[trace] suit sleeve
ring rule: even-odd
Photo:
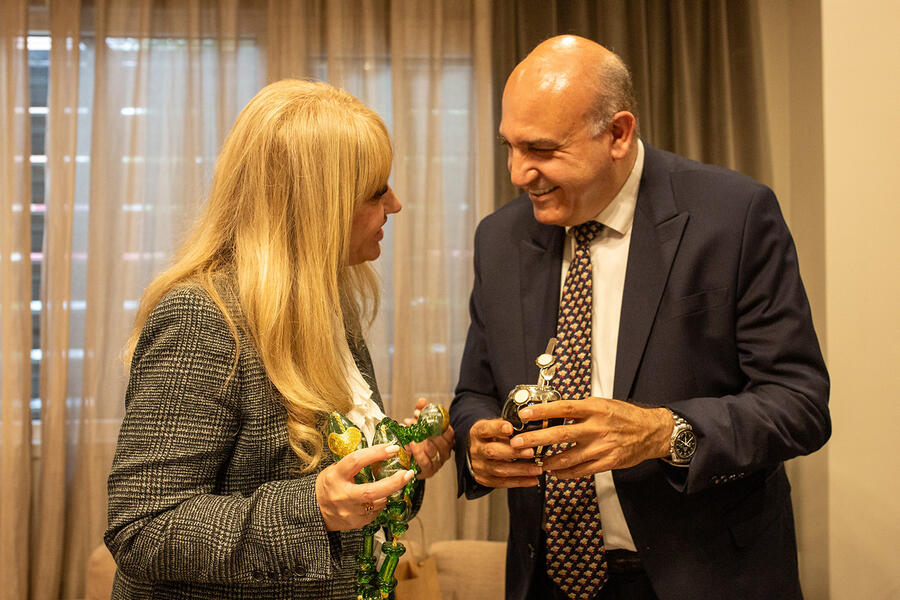
[[[689,421],[698,433],[698,450],[691,463],[685,483],[688,492],[737,479],[756,470],[775,467],[782,461],[818,450],[830,437],[831,425],[828,408],[829,380],[813,326],[810,310],[799,272],[796,250],[773,193],[767,188],[761,188],[753,197],[745,216],[736,281],[735,332],[739,367],[745,377],[745,383],[739,393],[719,398],[695,398],[669,406]]]
[[[261,484],[250,495],[216,493],[219,476],[226,470],[241,422],[240,368],[234,371],[235,343],[221,313],[208,297],[194,290],[179,290],[165,297],[149,316],[133,357],[124,418],[109,481],[109,526],[104,539],[124,574],[143,580],[238,584],[256,584],[262,575],[318,581],[332,576],[334,554],[340,552],[339,535],[327,532],[315,498],[315,474]]]
[[[455,434],[455,456],[458,478],[458,495],[464,494],[471,500],[484,495],[494,489],[477,483],[468,468],[467,454],[469,431],[477,420],[499,418],[501,406],[492,371],[485,324],[482,319],[483,311],[481,256],[484,236],[481,224],[475,233],[474,252],[474,279],[470,302],[470,325],[462,358],[458,383],[450,410],[450,418]]]

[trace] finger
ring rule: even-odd
[[[415,472],[411,470],[402,470],[386,478],[370,483],[356,485],[354,490],[360,503],[367,502],[373,502],[387,497],[403,488],[415,475]]]
[[[404,425],[409,426],[417,422],[416,421],[414,418],[406,417],[408,418],[404,418]]]
[[[584,418],[596,412],[596,407],[593,403],[585,401],[586,400],[563,400],[534,405],[520,410],[517,415],[524,421],[531,421],[555,418],[560,418],[573,419]]]
[[[478,458],[482,460],[499,461],[513,461],[519,458],[534,458],[534,448],[512,448],[506,440],[497,442],[481,442],[477,445],[473,444],[469,451],[469,456],[473,459]]]
[[[509,422],[503,419],[477,420],[470,429],[470,437],[475,437],[481,439],[487,439],[504,437],[507,438],[513,434],[513,427]]]
[[[477,457],[483,460],[498,461],[512,461],[519,458],[524,458],[526,459],[534,457],[534,452],[531,447],[521,448],[511,448],[509,442],[505,441],[501,441],[481,442],[477,444],[473,444],[470,450],[470,458],[476,458]]]
[[[473,471],[477,473],[479,472],[487,476],[498,478],[523,478],[537,477],[543,472],[543,468],[533,462],[529,461],[506,462],[500,461],[488,461],[481,463],[473,463]]]
[[[428,400],[424,397],[419,397],[417,400],[415,407],[416,415],[418,418],[418,413],[428,404]]]
[[[550,470],[549,474],[560,479],[571,479],[583,477],[610,470],[610,466],[606,464],[604,460],[600,459],[597,460],[584,462],[571,466],[573,467],[557,470]]]
[[[481,477],[475,476],[477,482],[483,485],[494,488],[507,488],[536,487],[539,483],[538,477],[517,477],[509,478]]]
[[[430,441],[426,440],[426,442],[418,443],[413,442],[409,445],[412,453],[422,472],[430,474],[430,470],[433,469],[433,463],[432,458],[435,454],[434,446]]]
[[[399,451],[399,446],[395,444],[380,444],[373,446],[357,450],[349,454],[336,463],[337,471],[345,478],[350,479],[364,467],[379,462],[396,455]]]
[[[436,449],[440,454],[441,462],[443,463],[449,459],[454,445],[454,440],[452,434],[449,439],[443,435],[431,439]]]
[[[511,438],[509,443],[512,448],[519,448],[545,446],[566,442],[576,442],[581,431],[581,427],[577,423],[556,426],[523,433]]]
[[[359,505],[358,512],[363,517],[363,523],[366,524],[374,520],[383,509],[387,506],[387,499],[380,499],[369,503],[363,503]],[[369,510],[367,510],[367,505],[371,506]]]
[[[544,471],[556,471],[576,468],[583,463],[598,460],[595,455],[590,457],[587,450],[580,446],[576,446],[555,454],[542,460]]]

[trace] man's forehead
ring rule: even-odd
[[[584,110],[575,110],[571,104],[558,99],[541,101],[541,97],[546,98],[551,95],[527,92],[527,96],[510,97],[508,102],[506,95],[503,102],[499,132],[500,136],[514,143],[546,144],[561,143],[570,137],[573,131],[583,126],[585,115]]]

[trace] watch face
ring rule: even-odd
[[[696,436],[692,430],[683,430],[677,434],[674,443],[674,453],[679,459],[684,460],[690,459],[693,455],[696,449]]]

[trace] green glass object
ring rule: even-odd
[[[326,426],[326,436],[327,444],[335,462],[356,450],[368,447],[367,441],[359,428],[340,413],[332,412],[329,416]],[[365,466],[353,479],[358,483],[365,483],[374,481],[372,470],[370,466]]]
[[[405,552],[405,547],[399,540],[399,536],[407,531],[409,519],[412,515],[412,500],[419,485],[418,478],[413,478],[400,490],[388,497],[386,506],[371,523],[363,527],[363,551],[357,558],[357,600],[383,600],[391,598],[397,583],[394,575],[399,559]],[[411,442],[422,442],[429,438],[441,435],[449,425],[449,414],[444,406],[429,403],[421,411],[415,424],[405,427],[386,416],[376,427],[372,444],[396,444],[401,448],[396,455],[373,465],[363,468],[353,479],[361,484],[386,478],[400,471],[412,470],[418,474],[421,470],[412,455],[405,447]],[[369,446],[360,429],[342,415],[333,411],[328,419],[325,432],[328,447],[335,462],[354,451]],[[388,541],[381,546],[386,557],[380,570],[376,573],[376,559],[374,555],[374,534],[380,528],[384,528]]]

